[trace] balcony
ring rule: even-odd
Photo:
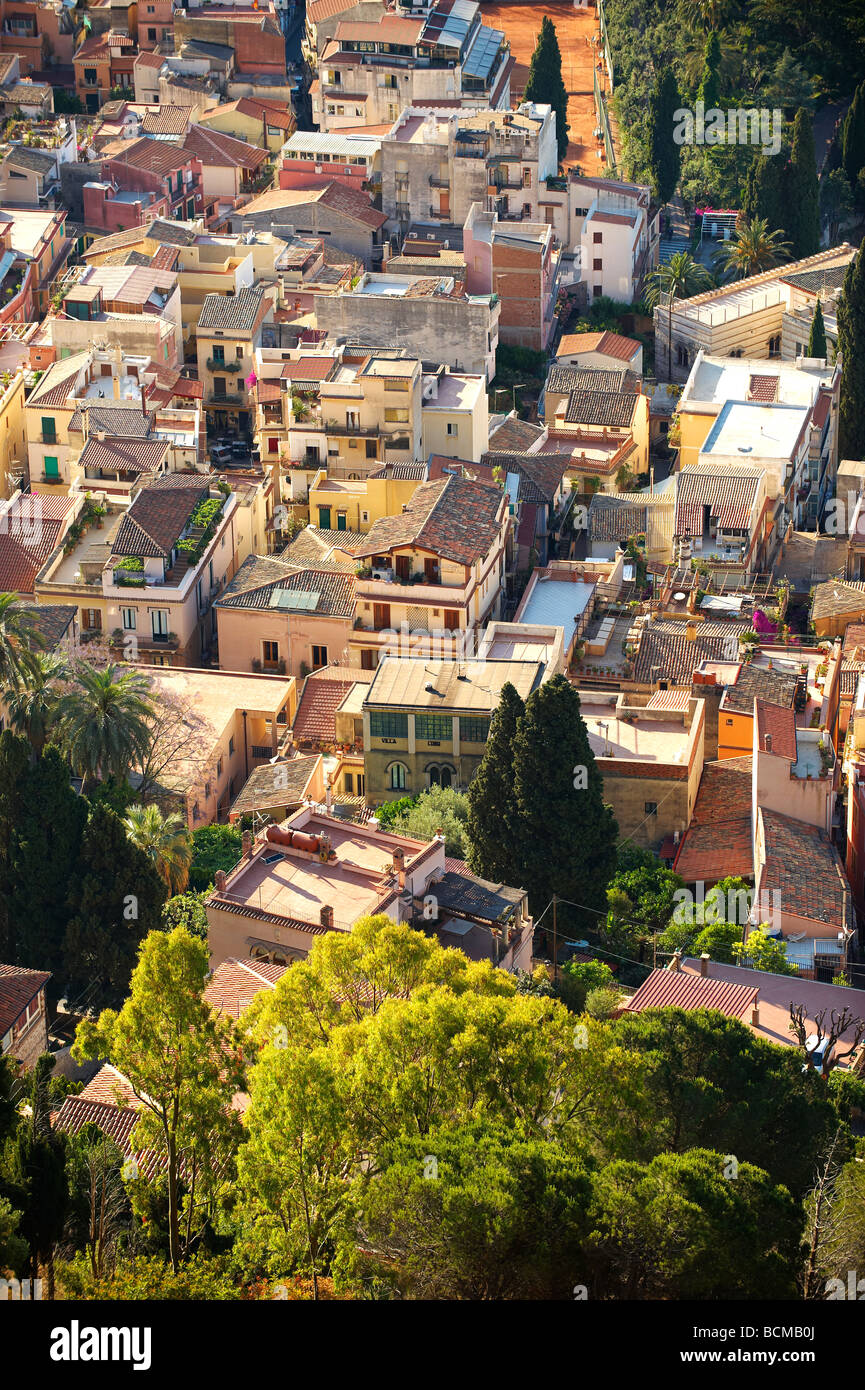
[[[358,577],[356,587],[356,599],[361,600],[370,600],[400,605],[439,607],[448,606],[462,606],[467,602],[468,586],[456,586],[429,579],[424,576],[419,576],[415,579],[401,580],[396,578],[392,581]]]
[[[226,372],[234,374],[240,371],[243,365],[242,361],[238,360],[228,362],[214,358],[207,358],[206,365],[211,372],[216,373]]]
[[[379,437],[383,432],[379,426],[367,427],[339,422],[334,419],[329,419],[324,422],[327,433],[339,436],[345,436],[375,438]]]
[[[135,640],[138,650],[147,652],[164,651],[174,651],[178,650],[180,643],[178,635],[174,633],[155,635],[151,633],[140,633],[116,628],[109,639],[109,647],[116,649],[122,649],[124,645],[130,638]]]
[[[446,189],[450,187],[450,180],[448,176],[443,176],[431,174],[429,176],[429,185],[432,187],[442,188]]]
[[[212,393],[205,401],[205,407],[236,406],[241,406],[244,402],[244,397],[236,393],[230,393],[222,394]]]

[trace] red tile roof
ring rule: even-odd
[[[760,881],[761,892],[779,892],[783,912],[822,924],[829,924],[839,930],[854,927],[851,890],[837,851],[825,832],[816,827],[761,807],[759,813],[763,825],[766,861]]]
[[[257,994],[265,989],[272,990],[289,967],[251,959],[243,960],[230,957],[223,961],[214,972],[204,991],[204,1000],[216,1011],[237,1020]]]
[[[203,166],[224,167],[256,170],[267,161],[268,155],[266,150],[215,130],[211,130],[199,125],[192,125],[185,135],[182,146],[185,151],[198,157]]]
[[[785,758],[795,762],[797,756],[795,715],[793,711],[755,698],[755,709],[758,733],[758,745],[761,751]]]
[[[732,530],[747,530],[760,487],[761,472],[755,468],[715,469],[708,467],[689,467],[682,470],[677,476],[674,534],[681,537],[687,533],[693,536],[703,536],[703,508],[709,506],[711,519],[721,528]]]
[[[286,363],[282,370],[282,377],[294,380],[323,380],[334,366],[334,358],[319,356],[304,356],[295,361]]]
[[[627,1011],[637,1013],[654,1008],[709,1009],[717,1011],[728,1017],[741,1019],[750,1012],[759,995],[759,989],[748,985],[704,977],[687,972],[664,969],[656,969],[626,1004]]]
[[[629,362],[639,350],[641,345],[639,341],[610,331],[593,333],[568,334],[561,338],[556,354],[558,358],[582,353],[595,352],[624,361]]]
[[[764,375],[752,374],[749,379],[748,397],[750,401],[769,403],[776,401],[780,382],[780,378],[776,375]]]
[[[313,674],[306,679],[301,699],[297,708],[292,733],[294,741],[299,744],[335,741],[335,712],[354,684],[353,680],[322,679]]]
[[[752,757],[705,762],[690,826],[681,842],[673,868],[685,881],[713,883],[729,875],[751,877],[754,873],[751,818]]]
[[[0,1038],[14,1025],[30,1003],[51,977],[50,972],[38,971],[0,963]]]

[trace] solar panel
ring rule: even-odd
[[[321,596],[319,591],[305,591],[286,589],[277,589],[271,593],[270,606],[283,610],[298,611],[314,611],[317,607]]]
[[[478,31],[478,36],[463,64],[463,75],[481,78],[487,77],[491,70],[505,36],[503,32],[483,27]]]

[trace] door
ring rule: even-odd
[[[319,529],[331,530],[331,511],[330,507],[326,507],[320,506],[318,510],[319,512]]]
[[[449,631],[455,631],[459,630],[459,610],[444,609],[444,621],[445,629]]]
[[[374,628],[378,630],[385,629],[390,627],[390,605],[375,603],[373,607]]]
[[[411,570],[411,557],[401,555],[396,557],[395,568],[397,579],[402,581],[406,581],[410,578]]]
[[[424,561],[424,569],[425,583],[434,584],[439,582],[439,563],[437,559],[428,556]]]

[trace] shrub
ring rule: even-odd
[[[613,988],[606,987],[591,990],[586,998],[585,1011],[589,1016],[597,1020],[605,1020],[614,1017],[618,1009],[620,1000],[620,992]]]

